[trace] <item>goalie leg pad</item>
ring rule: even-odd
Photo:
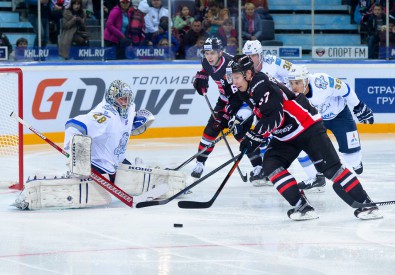
[[[80,135],[74,135],[72,140],[70,154],[71,161],[70,162],[70,170],[73,174],[81,176],[89,176],[91,173],[91,145],[92,141],[91,137]]]
[[[118,168],[116,175],[115,184],[126,192],[131,195],[139,195],[152,189],[156,186],[160,184],[168,184],[170,191],[160,197],[160,199],[169,198],[183,189],[186,188],[187,184],[186,182],[187,176],[185,173],[178,171],[166,170],[158,168],[154,168],[145,166],[127,165],[121,164]]]
[[[31,180],[27,182],[23,190],[15,201],[16,208],[33,210],[42,209],[57,209],[80,208],[107,205],[111,203],[111,196],[107,191],[90,179],[83,179],[71,177],[66,178],[40,179]]]

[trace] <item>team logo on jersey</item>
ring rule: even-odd
[[[129,138],[129,133],[127,132],[125,132],[120,140],[118,147],[114,150],[114,154],[118,156],[126,152],[126,148]]]
[[[275,61],[274,60],[273,56],[265,56],[264,58],[264,62],[270,64],[271,64]]]
[[[322,89],[326,89],[328,85],[328,82],[325,81],[324,76],[320,76],[319,78],[316,78],[314,83],[316,87]]]

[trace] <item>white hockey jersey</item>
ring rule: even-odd
[[[359,104],[359,100],[354,90],[350,88],[348,84],[345,83],[339,79],[332,77],[324,73],[317,73],[309,75],[309,85],[310,91],[306,96],[309,100],[312,105],[316,107],[324,120],[330,120],[336,117],[345,107],[348,104],[353,107]]]
[[[65,135],[64,150],[69,151],[72,137],[76,134],[82,134],[92,137],[91,158],[92,164],[109,174],[114,174],[120,162],[122,162],[125,157],[126,150],[136,113],[134,103],[129,107],[127,119],[123,119],[112,105],[108,104],[104,100],[87,114],[78,116],[67,121],[65,127]]]
[[[264,56],[263,56],[261,73],[262,72],[269,75],[273,77],[284,84],[288,87],[289,86],[288,79],[288,75],[291,69],[293,64],[290,62],[286,60],[280,58],[273,55],[266,55]]]

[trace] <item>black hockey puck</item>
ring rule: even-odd
[[[180,224],[176,223],[175,222],[174,227],[178,227],[179,228],[183,227],[183,224]]]

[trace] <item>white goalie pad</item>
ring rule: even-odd
[[[108,205],[112,200],[110,195],[106,190],[89,178],[77,178],[70,175],[58,177],[47,177],[39,178],[35,176],[32,180],[28,180],[25,184],[24,188],[16,200],[14,205],[18,208],[30,210],[47,209],[57,209],[80,208]]]
[[[74,174],[80,176],[89,176],[91,173],[91,145],[92,141],[91,137],[87,136],[79,135],[74,135],[71,143],[70,152],[70,156],[71,160],[69,163],[70,167],[70,171]]]
[[[115,184],[126,192],[131,195],[139,195],[151,189],[160,184],[168,184],[170,191],[158,198],[161,199],[168,198],[182,190],[187,186],[186,180],[188,176],[184,173],[179,171],[166,170],[155,167],[155,168],[142,165],[129,165],[121,164],[118,168],[116,175]]]
[[[133,126],[131,131],[131,135],[134,136],[139,135],[145,132],[150,126],[154,121],[155,119],[154,115],[149,111],[144,109],[143,109],[136,111],[136,115],[133,122]]]

